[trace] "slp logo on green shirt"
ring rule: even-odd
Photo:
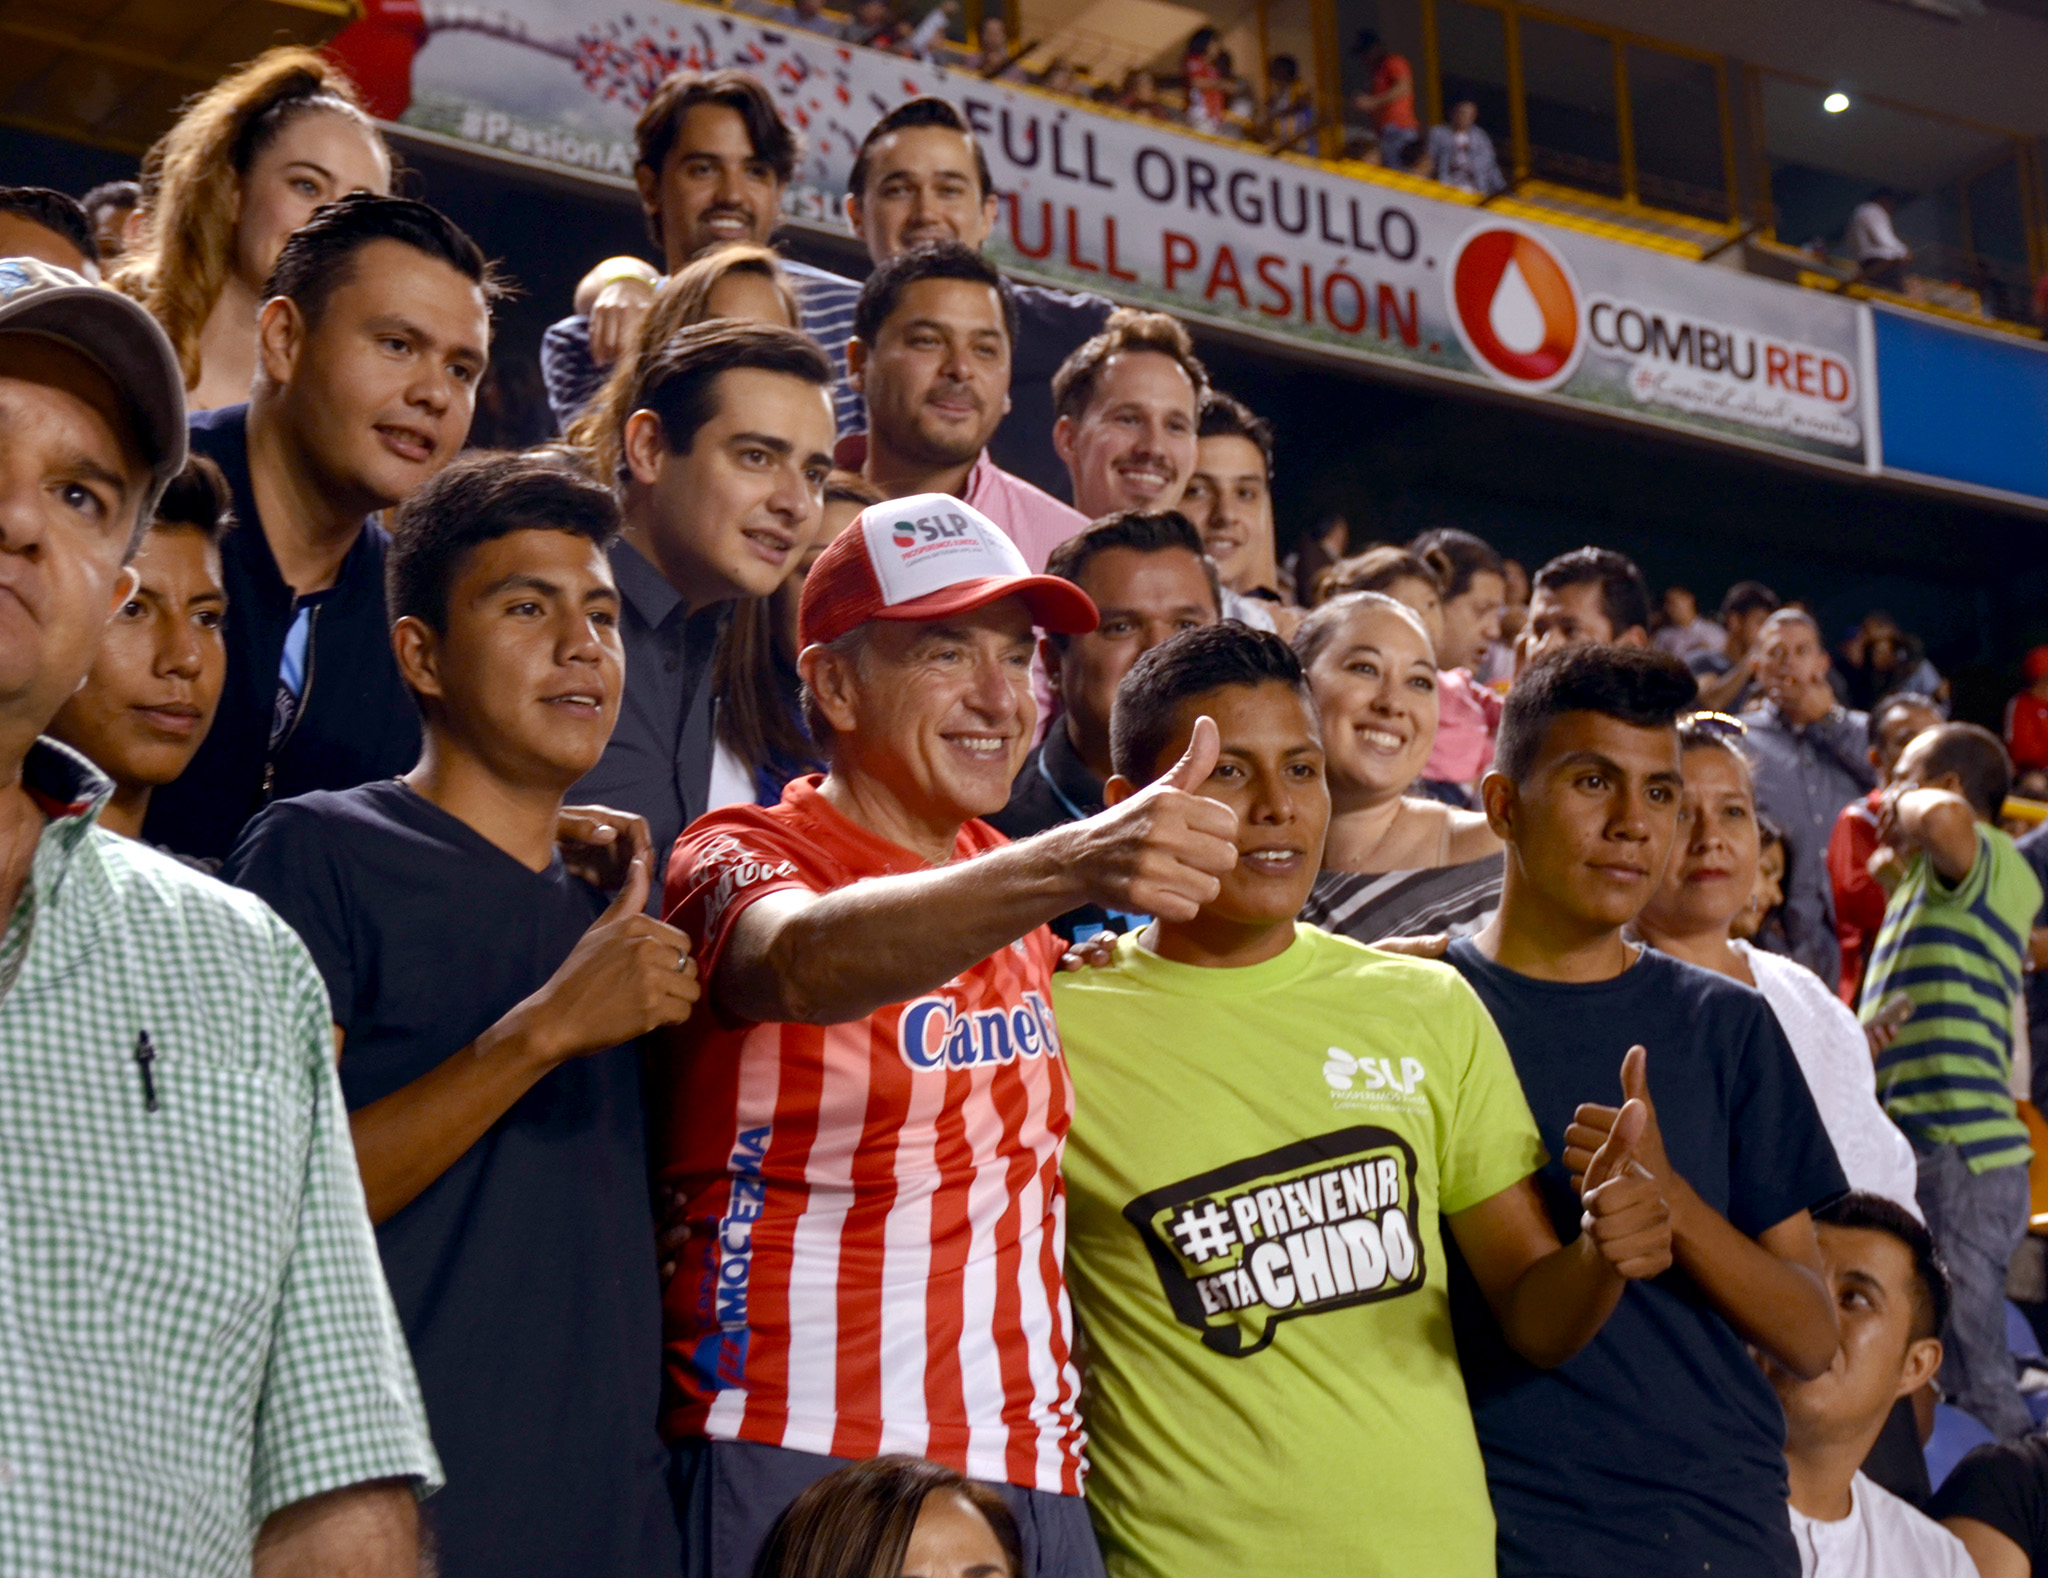
[[[1401,1136],[1380,1127],[1358,1126],[1288,1145],[1164,1187],[1131,1201],[1122,1211],[1148,1248],[1176,1318],[1199,1334],[1204,1345],[1224,1357],[1248,1357],[1268,1346],[1280,1320],[1394,1298],[1422,1287],[1427,1274],[1415,1225],[1415,1154]]]

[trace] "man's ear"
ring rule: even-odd
[[[857,653],[841,654],[822,644],[814,644],[803,649],[798,658],[799,675],[815,700],[818,709],[836,733],[853,733],[857,721],[856,672]]]
[[[853,194],[849,192],[844,197],[842,201],[843,216],[850,231],[857,237],[862,235],[862,206],[860,200]]]
[[[405,616],[394,624],[391,635],[394,657],[403,681],[410,690],[423,697],[439,697],[441,693],[438,671],[439,653],[437,636],[423,621],[413,616]]]
[[[1058,457],[1071,473],[1073,464],[1074,444],[1072,419],[1063,414],[1057,417],[1052,432],[1053,446]]]
[[[1127,799],[1138,791],[1139,786],[1120,774],[1113,774],[1104,785],[1104,807],[1112,807]]]
[[[303,350],[309,327],[297,303],[286,297],[279,296],[266,301],[260,309],[257,330],[258,368],[272,384],[289,385],[298,357]]]
[[[1621,647],[1643,649],[1651,646],[1651,639],[1648,631],[1643,626],[1632,626],[1620,636],[1614,644]]]
[[[1050,694],[1055,701],[1063,700],[1060,674],[1061,650],[1049,637],[1041,637],[1038,643],[1038,652],[1041,665],[1045,675]]]
[[[1517,807],[1517,787],[1507,775],[1496,771],[1488,773],[1479,786],[1481,802],[1491,830],[1505,841],[1512,838],[1513,817]]]
[[[849,385],[857,392],[864,394],[864,373],[869,357],[869,348],[863,340],[856,336],[849,338],[846,344],[846,355]]]
[[[1939,1369],[1943,1355],[1943,1346],[1939,1338],[1923,1338],[1912,1341],[1908,1346],[1895,1397],[1910,1396],[1933,1379]]]
[[[643,409],[633,413],[628,419],[621,434],[621,453],[631,479],[644,485],[651,485],[659,480],[663,463],[670,453],[661,419],[654,411]]]

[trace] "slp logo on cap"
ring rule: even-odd
[[[1023,577],[1030,573],[1028,564],[1000,527],[965,502],[946,494],[913,495],[863,512],[859,523],[884,606],[892,606],[927,596],[965,581],[994,577]]]
[[[1454,247],[1445,276],[1450,314],[1457,337],[1474,362],[1499,382],[1534,393],[1556,388],[1573,375],[1583,351],[1579,289],[1563,259],[1532,232],[1497,220],[1471,231]]]

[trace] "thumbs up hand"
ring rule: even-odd
[[[1635,1046],[1625,1056],[1621,1073],[1625,1103],[1619,1108],[1588,1104],[1580,1106],[1566,1134],[1565,1162],[1581,1195],[1583,1232],[1618,1275],[1632,1280],[1655,1277],[1672,1264],[1671,1212],[1665,1188],[1672,1180],[1647,1082],[1645,1047]]]
[[[1072,827],[1077,843],[1072,865],[1086,887],[1089,901],[1117,911],[1153,915],[1172,921],[1189,921],[1220,892],[1220,879],[1236,866],[1237,817],[1228,807],[1196,793],[1215,769],[1221,747],[1216,724],[1206,715],[1197,719],[1187,751],[1163,777],[1102,813]]]
[[[652,886],[646,854],[633,855],[624,887],[606,910],[596,918],[549,981],[512,1011],[529,1041],[550,1063],[587,1055],[624,1043],[659,1027],[682,1023],[701,994],[689,936],[643,912]]]

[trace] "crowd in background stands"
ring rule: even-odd
[[[0,1568],[45,1574],[416,1574],[653,1574],[833,1578],[1270,1573],[1957,1575],[2048,1571],[2048,1450],[2008,1346],[2006,1275],[2028,1221],[2027,975],[2042,955],[2048,829],[2013,835],[2048,763],[2048,650],[1997,735],[1948,718],[1947,686],[1911,636],[1877,612],[1833,648],[1809,611],[1753,580],[1730,586],[1715,617],[1597,545],[1527,568],[1456,527],[1380,544],[1331,517],[1283,556],[1274,518],[1272,425],[1219,388],[1175,318],[1007,280],[981,256],[997,204],[981,149],[951,105],[914,99],[867,132],[844,203],[874,267],[863,283],[783,260],[771,245],[798,145],[762,85],[740,71],[664,81],[636,125],[638,190],[660,262],[596,260],[543,349],[560,438],[521,452],[467,448],[506,280],[450,219],[391,190],[392,157],[345,77],[316,52],[273,49],[190,102],[129,187],[0,190],[0,1128]],[[1492,154],[1466,115],[1422,138],[1406,63],[1362,35],[1376,155],[1486,180]],[[1223,125],[1243,107],[1212,33],[1189,50],[1186,111]],[[1921,1450],[1937,1407],[1995,1437],[1934,1491]]]

